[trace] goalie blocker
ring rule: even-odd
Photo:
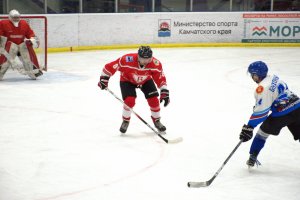
[[[20,74],[27,75],[32,79],[35,80],[35,79],[43,74],[39,66],[38,60],[34,51],[33,46],[33,42],[37,44],[33,39],[29,40],[29,39],[26,40],[22,43],[18,45],[10,41],[6,42],[6,38],[2,37],[1,38],[1,43],[3,47],[4,45],[4,49],[2,49],[2,54],[0,57],[0,81],[10,66],[14,69],[18,70]],[[22,64],[17,64],[16,59],[15,61],[16,57],[18,57]],[[9,59],[8,57],[9,54]]]

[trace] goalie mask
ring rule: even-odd
[[[18,27],[19,26],[20,18],[20,13],[16,10],[11,10],[9,13],[9,20],[13,23],[15,27]]]

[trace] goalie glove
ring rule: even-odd
[[[25,40],[25,43],[27,43],[31,44],[33,48],[38,48],[39,46],[39,39],[38,41],[37,37],[32,37],[29,39],[25,38],[24,42]]]

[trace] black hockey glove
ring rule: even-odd
[[[164,102],[164,107],[165,107],[170,103],[169,94],[169,90],[167,89],[162,89],[160,93],[160,102],[161,104],[163,100]]]
[[[98,86],[103,90],[107,88],[108,87],[108,83],[110,78],[109,76],[100,76],[100,81],[98,82]]]
[[[244,124],[241,132],[239,138],[243,142],[249,141],[252,137],[253,136],[253,132],[254,128],[249,125]]]

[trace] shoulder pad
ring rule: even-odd
[[[157,59],[153,58],[153,63],[157,66],[159,66],[160,63]]]

